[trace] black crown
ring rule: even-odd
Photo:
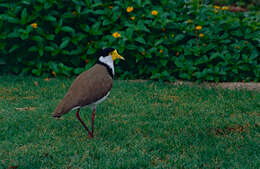
[[[105,56],[103,57],[110,55],[108,54],[115,50],[114,48],[106,48],[102,50],[100,54],[100,56]]]

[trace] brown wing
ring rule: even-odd
[[[80,106],[80,107],[88,105],[95,102],[105,96],[111,89],[113,84],[113,80],[111,76],[109,74],[106,67],[102,65],[97,64],[87,71],[84,72],[77,77],[72,84],[67,93],[61,101],[60,103],[55,110],[53,114],[54,117],[59,117],[64,114],[68,112],[75,107]]]

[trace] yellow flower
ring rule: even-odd
[[[55,78],[56,76],[56,72],[52,71],[52,74]]]
[[[135,16],[133,16],[132,15],[131,20],[135,20]]]
[[[220,10],[220,6],[216,5],[214,5],[214,8],[218,10],[219,8]]]
[[[202,33],[199,34],[200,37],[204,37],[204,34]]]
[[[224,6],[223,5],[222,10],[228,10],[230,8],[228,6]]]
[[[161,48],[159,52],[162,53],[163,53],[163,50]]]
[[[171,37],[174,38],[175,36],[175,34],[172,34]]]
[[[45,81],[50,81],[50,79],[48,77],[43,80]]]
[[[158,14],[158,11],[154,10],[150,13],[155,16]]]
[[[71,13],[75,16],[78,14],[76,13],[78,12],[74,11]]]
[[[38,27],[37,23],[32,23],[31,25],[34,29]]]
[[[195,29],[197,30],[201,30],[202,28],[202,26],[196,26]]]
[[[120,33],[116,32],[111,35],[115,38],[119,38],[121,36]]]
[[[126,11],[129,13],[133,11],[135,9],[131,6],[130,6],[128,7],[127,7]]]
[[[189,18],[187,22],[189,23],[191,23],[194,22],[190,19]]]
[[[34,81],[34,86],[38,86],[38,82],[36,81]]]

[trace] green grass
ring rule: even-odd
[[[0,168],[17,167],[18,169],[39,168],[100,168],[104,169],[127,168],[191,168],[236,168],[255,169],[260,167],[260,149],[259,142],[260,122],[259,118],[260,110],[260,92],[222,90],[213,88],[209,89],[196,86],[177,86],[170,84],[146,82],[138,82],[118,81],[114,83],[113,89],[108,99],[98,106],[96,115],[95,138],[90,140],[85,130],[77,120],[74,112],[64,115],[62,119],[58,120],[51,117],[52,112],[71,84],[72,79],[53,79],[46,81],[40,78],[9,76],[0,76]],[[81,114],[90,127],[91,109],[82,109]]]

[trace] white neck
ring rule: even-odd
[[[99,61],[107,65],[112,69],[113,74],[114,76],[114,67],[113,60],[111,55],[110,55],[103,57],[104,56],[99,57]]]

